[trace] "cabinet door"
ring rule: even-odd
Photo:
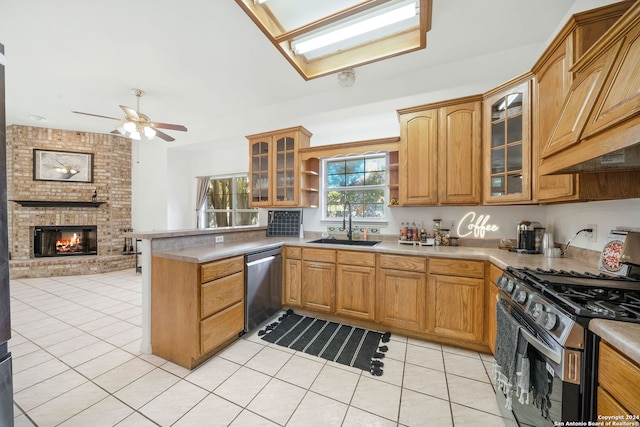
[[[315,261],[302,261],[302,275],[301,298],[302,306],[309,309],[331,313],[335,312],[335,264]]]
[[[440,108],[439,112],[438,153],[438,187],[439,191],[438,200],[440,204],[479,204],[481,200],[481,151],[482,147],[481,122],[481,102],[470,102]]]
[[[337,267],[336,284],[336,314],[368,320],[374,320],[375,294],[375,268],[371,267],[339,264]]]
[[[521,84],[507,88],[485,99],[485,172],[484,199],[487,204],[511,203],[531,200],[530,169],[530,111],[529,92],[530,78]]]
[[[301,306],[301,281],[302,261],[299,259],[293,259],[285,258],[284,265],[284,279],[283,300],[283,304],[293,306]]]
[[[271,183],[270,166],[271,160],[270,156],[271,142],[271,138],[262,138],[250,141],[250,183],[251,193],[250,206],[255,207],[262,207],[269,206],[270,202],[270,191]]]
[[[296,132],[290,132],[273,136],[273,186],[273,206],[297,206],[299,193],[298,186],[298,165],[296,137]]]
[[[484,306],[483,302],[484,280],[482,279],[430,274],[428,279],[427,304],[427,330],[440,336],[474,342],[483,342]]]
[[[588,118],[588,112],[591,111],[602,88],[605,80],[609,74],[614,60],[620,48],[620,41],[605,53],[591,63],[576,76],[566,97],[557,123],[549,139],[543,142],[541,157],[546,158],[551,155],[574,145],[579,142]]]
[[[426,273],[380,269],[376,290],[377,320],[383,324],[416,331],[424,331],[426,322]]]
[[[498,279],[502,274],[502,270],[492,264],[489,266],[489,279],[486,288],[486,309],[485,320],[487,343],[492,352],[494,352],[497,329],[496,309],[497,297],[499,290],[497,283]]]
[[[438,121],[438,109],[400,115],[401,134],[399,148],[399,198],[400,205],[437,205],[437,143]]]
[[[559,118],[563,102],[569,90],[572,80],[572,74],[570,68],[573,62],[570,55],[573,45],[573,37],[569,37],[559,45],[536,74],[534,85],[534,123],[534,150],[535,174],[539,165],[542,145],[548,141]],[[534,185],[535,191],[534,198],[538,201],[557,201],[574,199],[577,195],[577,180],[575,174],[562,174],[560,175],[536,175]]]

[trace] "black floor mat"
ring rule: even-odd
[[[279,319],[279,323],[271,325],[259,332],[262,340],[285,347],[300,351],[345,365],[368,371],[377,376],[382,375],[384,363],[380,360],[387,350],[387,346],[379,347],[381,342],[388,342],[390,334],[365,329],[300,315],[289,311]]]

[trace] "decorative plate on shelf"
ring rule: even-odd
[[[620,256],[626,235],[619,235],[609,235],[607,243],[603,247],[599,263],[599,270],[615,275],[626,276],[628,270],[628,266],[620,262]]]

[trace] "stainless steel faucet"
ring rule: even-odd
[[[346,223],[346,216],[345,216],[348,212],[349,222],[349,226],[347,230],[347,236],[348,240],[352,240],[352,222],[351,205],[349,201],[345,201],[343,208],[343,223],[342,228],[345,229]]]

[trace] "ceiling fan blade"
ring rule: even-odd
[[[122,120],[121,118],[117,118],[106,116],[89,113],[76,111],[72,111],[72,113],[80,114],[85,115],[102,118],[110,119],[114,120],[118,120],[118,121]]]
[[[150,123],[149,123],[152,127],[157,128],[173,130],[180,131],[187,131],[186,127],[182,125],[163,123],[156,122],[152,122]]]
[[[156,129],[156,136],[168,142],[176,141],[175,140],[175,138],[171,137],[171,136],[161,131]]]
[[[137,111],[131,108],[126,106],[120,105],[120,107],[125,113],[128,119],[129,118],[135,120],[139,120],[140,117],[139,116]]]

